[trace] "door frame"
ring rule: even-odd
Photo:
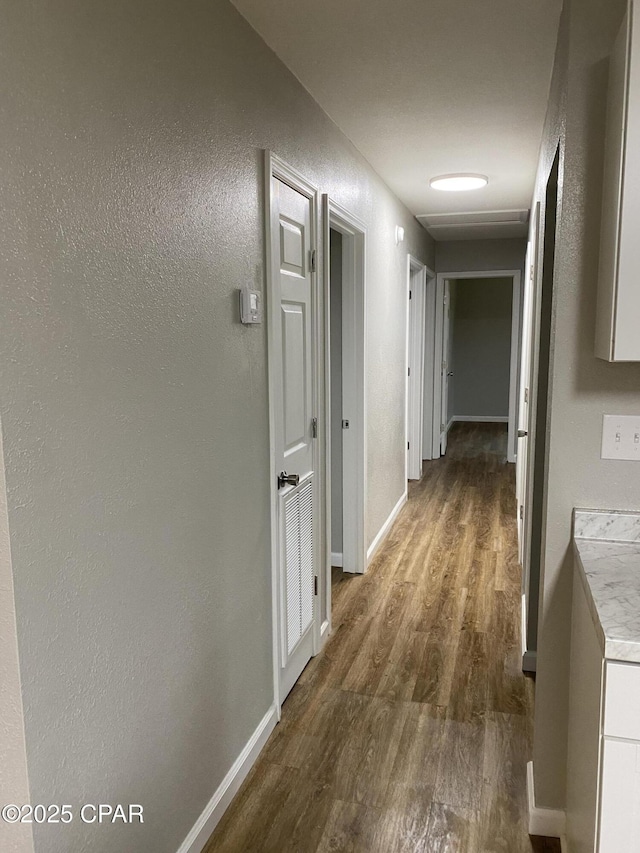
[[[428,286],[435,274],[423,263],[409,253],[407,259],[407,316],[406,379],[406,394],[405,398],[407,457],[406,464],[405,479],[420,480],[422,476],[423,446],[424,393],[427,325]],[[410,364],[414,370],[409,372]]]
[[[434,389],[433,381],[436,358],[435,342],[436,338],[436,290],[437,274],[427,266],[426,270],[427,278],[425,292],[425,343],[423,411],[423,435],[422,452],[423,460],[431,460],[436,458],[433,453],[433,437],[434,415],[433,409]],[[440,454],[438,449],[438,459]]]
[[[512,278],[512,308],[508,420],[507,461],[512,463],[516,461],[518,366],[518,358],[520,343],[520,326],[522,274],[521,270],[506,270],[447,272],[437,273],[436,290],[435,349],[433,380],[434,384],[433,415],[433,457],[439,459],[442,417],[441,406],[443,364],[445,357],[443,350],[444,291],[445,280],[463,279]],[[447,434],[452,422],[445,422],[444,429]]]
[[[269,463],[270,478],[276,474],[276,399],[277,375],[273,349],[275,337],[274,326],[279,320],[273,296],[277,271],[272,250],[272,216],[273,212],[272,179],[278,179],[311,201],[310,250],[318,257],[319,190],[299,172],[267,149],[264,154],[265,208],[266,339],[267,343],[270,458]],[[277,491],[270,481],[270,515],[272,602],[272,641],[274,702],[279,720],[281,715],[280,676],[281,603],[279,546],[280,542]],[[323,398],[319,391],[324,385],[323,322],[324,296],[317,270],[311,272],[314,292],[312,330],[315,339],[314,352],[315,368],[312,379],[313,412],[319,423],[324,423]],[[313,459],[316,487],[314,497],[314,529],[318,546],[314,569],[317,574],[326,561],[326,520],[324,513],[326,484],[323,477],[324,463],[322,441],[315,441]],[[313,655],[319,651],[319,600],[316,594],[314,600]]]
[[[343,431],[343,467],[342,484],[343,506],[343,571],[355,574],[363,574],[367,568],[366,528],[366,478],[367,440],[366,405],[366,259],[367,225],[325,193],[323,199],[324,248],[323,261],[324,283],[324,334],[326,342],[324,368],[324,396],[325,473],[324,512],[327,520],[325,545],[326,557],[324,582],[327,596],[329,620],[326,631],[330,631],[331,562],[331,399],[330,376],[330,229],[337,231],[342,235],[342,382],[343,417],[349,420],[349,429]]]

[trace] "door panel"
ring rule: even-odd
[[[282,302],[283,373],[283,418],[285,435],[284,444],[284,457],[287,461],[291,454],[303,449],[307,440],[306,435],[309,417],[307,409],[307,395],[305,363],[306,343],[304,305],[295,305]]]
[[[523,318],[520,359],[518,426],[516,469],[517,521],[519,553],[519,560],[523,568],[523,593],[528,595],[529,577],[529,563],[527,538],[530,525],[528,499],[531,472],[530,467],[530,436],[533,432],[532,419],[532,370],[534,339],[534,295],[537,278],[537,257],[539,241],[540,205],[538,204],[535,211],[526,257],[523,296]]]
[[[269,349],[273,364],[275,407],[275,470],[273,474],[273,486],[277,491],[278,533],[279,537],[278,558],[280,653],[280,703],[284,700],[313,653],[315,618],[315,592],[314,588],[317,532],[315,458],[312,425],[314,414],[315,353],[313,336],[315,276],[309,265],[313,200],[276,178],[272,178],[272,229],[274,270],[273,293],[270,301],[276,321],[271,330],[274,337]],[[299,477],[297,482],[281,483],[278,478],[282,472]]]
[[[523,300],[523,318],[520,361],[519,401],[518,406],[518,431],[516,465],[517,526],[518,532],[519,556],[520,564],[524,563],[524,518],[526,499],[526,470],[528,450],[530,375],[530,354],[532,343],[532,320],[533,260],[533,244],[529,241],[525,266],[525,274]]]

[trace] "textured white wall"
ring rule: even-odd
[[[436,243],[436,272],[467,272],[518,269],[523,269],[525,260],[527,241],[523,239],[499,239],[495,240],[444,241]]]
[[[608,364],[594,357],[596,299],[607,79],[607,59],[624,12],[624,0],[583,0],[567,4],[562,20],[556,69],[541,156],[536,198],[544,202],[544,189],[559,140],[561,144],[560,194],[556,249],[550,388],[548,479],[536,691],[534,754],[537,805],[555,808],[565,807],[565,790],[572,565],[571,514],[574,506],[640,510],[640,465],[599,459],[603,413],[636,414],[640,411],[640,364]]]
[[[269,506],[270,488],[265,328],[243,328],[237,321],[237,286],[264,284],[262,149],[269,147],[368,224],[368,537],[371,541],[404,490],[404,387],[406,252],[434,265],[432,241],[296,81],[226,0],[62,0],[55,4],[8,4],[4,14],[0,68],[6,87],[3,101],[5,208],[2,213],[0,368],[8,502],[31,795],[35,802],[132,801],[145,805],[145,826],[96,830],[79,823],[35,830],[36,853],[175,851],[272,702]],[[401,248],[394,245],[395,224],[403,226],[408,239]]]

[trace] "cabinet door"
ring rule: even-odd
[[[576,567],[574,574],[571,649],[567,794],[567,833],[568,849],[575,853],[594,853],[596,846],[596,831],[598,807],[598,784],[600,764],[600,729],[603,668],[602,652],[580,574],[580,569]]]
[[[640,853],[640,743],[604,738],[601,790],[601,802],[599,842],[598,853]]]

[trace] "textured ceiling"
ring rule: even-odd
[[[561,0],[301,0],[232,0],[233,3],[414,214],[523,209],[530,205],[555,48]],[[489,176],[489,186],[481,191],[443,194],[428,187],[431,176],[459,171],[480,173]]]

